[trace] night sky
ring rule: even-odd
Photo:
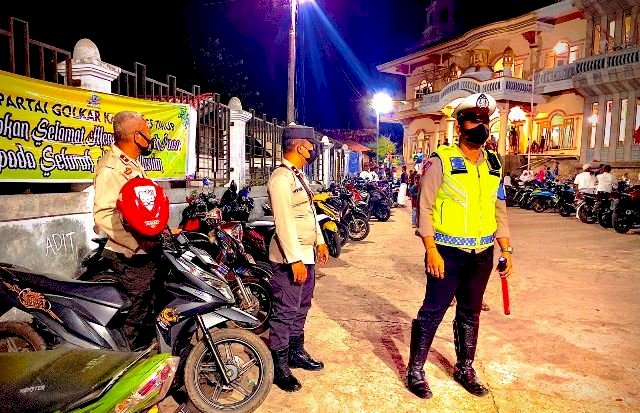
[[[88,37],[97,44],[103,60],[131,71],[135,60],[146,64],[148,76],[163,81],[168,73],[177,76],[178,86],[191,91],[191,84],[199,84],[204,92],[220,92],[225,103],[232,96],[240,96],[245,109],[253,108],[271,118],[285,119],[286,107],[289,12],[287,0],[207,0],[170,2],[172,8],[158,7],[159,2],[143,1],[92,3],[97,13],[89,13],[87,2],[4,2],[0,15],[0,28],[8,28],[8,15],[29,21],[31,38],[68,50],[81,38]],[[413,51],[422,39],[426,16],[426,0],[316,0],[317,5],[306,4],[301,7],[300,21],[297,99],[298,120],[320,129],[374,127],[374,113],[365,102],[375,91],[402,92],[404,85],[400,77],[376,73],[375,66]],[[469,27],[518,15],[552,2],[541,0],[529,0],[494,2],[490,8],[476,1],[463,0],[465,24]],[[392,127],[383,125],[382,132],[389,133]]]

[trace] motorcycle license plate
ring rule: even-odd
[[[256,264],[255,260],[250,254],[246,253],[245,256],[245,257],[250,264],[254,265]]]

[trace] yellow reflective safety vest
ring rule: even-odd
[[[478,166],[466,158],[459,147],[455,145],[448,146],[442,145],[434,153],[441,159],[443,168],[443,181],[438,192],[433,210],[434,239],[436,244],[469,249],[487,248],[493,245],[497,228],[495,213],[495,207],[502,174],[502,167],[496,152],[484,150],[484,162]]]

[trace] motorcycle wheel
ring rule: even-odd
[[[572,215],[571,206],[563,203],[560,207],[559,210],[559,214],[563,217],[568,217]]]
[[[29,323],[23,322],[0,322],[0,353],[13,352],[26,352],[46,350],[46,345],[44,340]]]
[[[612,221],[612,214],[608,208],[607,210],[603,211],[601,211],[598,215],[598,223],[604,228],[610,228],[613,226]]]
[[[326,230],[328,231],[323,231],[324,238],[328,248],[329,254],[331,257],[338,258],[341,252],[341,242],[339,233]]]
[[[377,220],[383,222],[389,220],[391,213],[390,209],[382,206],[380,206],[375,209],[374,214]]]
[[[534,200],[531,204],[531,208],[534,212],[539,213],[540,213],[544,212],[547,208],[547,207],[546,203],[540,200]]]
[[[629,231],[631,227],[630,215],[628,215],[626,210],[620,211],[615,210],[613,213],[612,220],[612,224],[615,231],[621,234],[623,234]]]
[[[251,328],[238,323],[231,323],[234,325],[258,335],[269,329],[270,320],[273,314],[273,308],[274,298],[271,286],[267,280],[257,277],[249,277],[242,280],[245,287],[253,296],[257,301],[259,305],[257,311],[252,312],[251,314],[258,319],[260,323],[258,326]],[[234,295],[236,295],[236,291],[234,289]]]
[[[368,235],[370,231],[370,227],[369,223],[364,216],[354,215],[351,220],[348,224],[349,237],[355,241],[360,241],[365,239]]]
[[[339,233],[340,237],[340,244],[342,248],[345,244],[346,244],[349,239],[349,234],[347,225],[342,224],[338,224]]]
[[[592,224],[596,222],[596,217],[593,216],[592,212],[588,206],[584,204],[582,204],[578,209],[578,216],[579,218],[583,223]]]
[[[274,370],[272,357],[265,343],[256,335],[248,331],[236,329],[210,330],[211,340],[221,356],[221,360],[225,367],[226,371],[222,373],[218,371],[214,358],[204,339],[199,340],[187,358],[184,369],[184,381],[189,398],[198,410],[204,413],[230,411],[237,413],[246,413],[251,412],[258,408],[267,396],[273,382]],[[226,374],[230,380],[229,385],[225,385],[221,378],[221,374]]]

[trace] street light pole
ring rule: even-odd
[[[379,159],[379,137],[380,131],[379,133],[380,125],[380,113],[376,108],[376,166],[378,165]]]
[[[295,79],[296,57],[296,28],[297,18],[298,0],[291,0],[291,25],[289,35],[289,48],[288,71],[288,87],[287,110],[287,125],[295,121]]]

